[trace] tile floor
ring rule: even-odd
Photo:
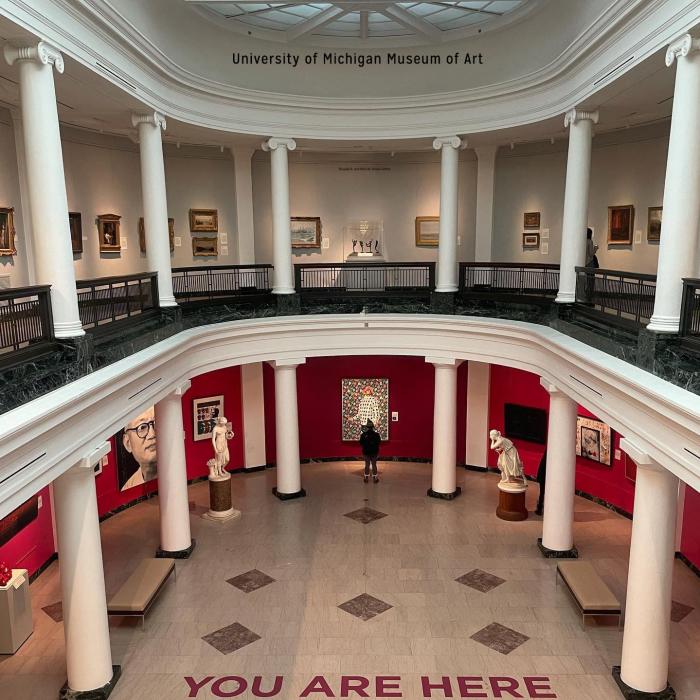
[[[112,620],[111,634],[114,662],[123,665],[113,700],[255,697],[250,688],[238,695],[234,680],[218,686],[216,696],[210,682],[193,696],[185,679],[242,675],[251,685],[256,675],[262,676],[260,690],[270,692],[277,676],[284,676],[281,692],[271,697],[295,699],[315,675],[323,675],[337,698],[341,675],[362,675],[372,680],[368,697],[374,697],[374,676],[400,675],[402,698],[423,698],[421,675],[436,683],[443,676],[512,676],[522,684],[524,676],[548,676],[557,697],[566,700],[620,700],[609,669],[620,661],[621,631],[614,625],[583,625],[564,588],[555,584],[555,561],[543,559],[536,546],[542,520],[536,516],[516,524],[495,518],[497,476],[459,470],[463,496],[450,502],[425,497],[430,481],[430,466],[412,463],[380,463],[381,483],[364,485],[356,463],[326,463],[303,466],[304,499],[282,502],[271,495],[275,471],[233,476],[234,502],[243,518],[222,525],[201,519],[208,500],[207,483],[190,486],[192,530],[198,545],[191,560],[177,561],[178,577],[167,584],[141,631],[140,620]],[[53,700],[66,679],[62,622],[55,620],[61,592],[55,563],[31,585],[35,632],[15,656],[0,657],[0,698]],[[680,700],[700,700],[700,580],[678,560],[674,569],[674,617],[672,639],[670,678]],[[589,559],[618,596],[624,599],[631,522],[599,506],[576,498],[576,543],[583,558]],[[116,589],[134,569],[140,557],[152,556],[158,545],[158,502],[153,498],[115,516],[101,525],[108,594]],[[368,522],[344,515],[367,508],[386,515]],[[529,508],[534,509],[537,485],[528,492]],[[444,698],[442,691],[432,690],[432,698]],[[316,691],[309,698],[328,697]]]

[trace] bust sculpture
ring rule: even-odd
[[[212,432],[212,445],[215,453],[215,457],[207,462],[209,469],[209,478],[215,480],[229,477],[226,471],[226,467],[230,459],[228,441],[234,437],[234,433],[231,425],[224,416],[219,416],[217,420]]]
[[[498,460],[497,465],[501,473],[501,483],[510,482],[522,482],[523,486],[527,486],[523,470],[523,465],[517,449],[509,439],[505,437],[497,430],[491,430],[489,433],[490,441],[490,447],[498,453]]]

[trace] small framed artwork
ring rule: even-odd
[[[98,216],[97,220],[99,247],[99,252],[121,252],[120,222],[121,216],[113,214],[104,214]]]
[[[606,466],[611,466],[611,427],[600,421],[580,416],[577,416],[576,444],[576,454]]]
[[[634,209],[633,205],[625,205],[623,206],[612,206],[608,207],[608,243],[615,245],[628,245],[632,243],[632,239],[634,220]]]
[[[146,246],[145,229],[144,218],[140,216],[138,225],[139,243],[140,253],[146,253]],[[169,244],[170,248],[170,252],[174,252],[174,218],[168,218]]]
[[[648,207],[648,216],[647,239],[648,242],[660,242],[662,219],[662,213],[663,207],[659,206],[660,207]]]
[[[194,441],[199,441],[211,438],[213,429],[216,423],[217,418],[224,415],[224,395],[193,399],[193,437]]]
[[[82,226],[82,218],[80,212],[69,212],[69,226],[71,238],[72,250],[73,254],[79,254],[83,253]]]
[[[0,210],[0,255],[5,256],[14,256],[17,252],[15,242],[14,213],[14,208],[8,208],[2,207]]]
[[[439,241],[439,216],[418,216],[415,220],[415,234],[416,246],[423,247],[438,247]]]
[[[189,209],[190,230],[193,232],[218,232],[218,209]]]
[[[193,237],[192,240],[193,256],[198,257],[214,257],[218,256],[218,237]]]
[[[538,212],[525,212],[524,214],[523,227],[526,229],[540,229],[541,214],[538,210]]]
[[[291,217],[290,224],[292,248],[321,248],[321,221],[320,217]]]
[[[539,231],[535,232],[529,231],[525,231],[522,235],[522,244],[523,250],[534,250],[539,249],[540,245],[540,235]]]

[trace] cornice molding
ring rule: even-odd
[[[3,51],[4,57],[8,64],[12,66],[15,62],[26,61],[35,61],[44,65],[50,65],[54,67],[59,74],[64,73],[64,61],[61,52],[54,46],[44,41],[39,41],[38,43],[34,43],[18,46],[11,44],[5,44]]]

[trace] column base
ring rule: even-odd
[[[196,544],[196,540],[191,538],[191,545],[187,548],[182,550],[172,551],[164,550],[160,548],[156,549],[155,557],[158,558],[187,559],[191,554],[195,548]]]
[[[96,689],[81,691],[77,691],[70,689],[67,682],[64,685],[59,692],[59,700],[105,700],[110,696],[116,685],[121,675],[121,666],[117,665],[112,665],[113,675],[110,681],[105,685]]]
[[[576,298],[574,293],[566,292],[559,292],[555,299],[555,303],[566,304],[575,303]]]
[[[438,499],[447,500],[453,500],[461,494],[462,488],[458,486],[454,492],[448,493],[443,493],[435,491],[432,488],[428,489],[427,494],[430,497]]]
[[[638,690],[627,685],[621,678],[620,674],[621,670],[621,666],[612,666],[612,675],[623,696],[627,700],[676,700],[676,695],[674,690],[668,683],[664,690],[656,692],[649,692]]]
[[[295,499],[304,497],[307,495],[305,489],[300,489],[299,491],[292,493],[286,493],[278,492],[277,488],[273,486],[272,492],[277,498],[283,501]]]
[[[542,544],[542,538],[538,538],[537,543],[538,547],[545,558],[566,559],[574,559],[578,558],[578,551],[575,546],[568,550],[553,550],[548,548]]]
[[[649,324],[645,327],[650,331],[654,331],[662,333],[679,333],[680,319],[678,316],[661,316],[654,314],[651,318]]]

